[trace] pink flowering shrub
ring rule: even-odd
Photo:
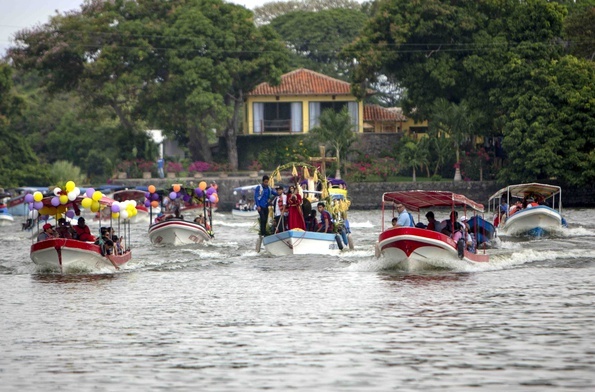
[[[188,170],[190,173],[194,173],[210,171],[212,170],[212,166],[210,163],[202,161],[196,161],[194,162],[193,162],[189,165]]]

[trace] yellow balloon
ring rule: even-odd
[[[65,205],[60,205],[56,208],[57,210],[57,212],[61,214],[62,213],[66,212],[67,208]]]
[[[43,207],[39,210],[39,214],[42,215],[49,215],[50,210],[48,209],[50,208],[45,206]]]
[[[57,214],[57,212],[56,207],[51,206],[53,207],[48,207],[48,215],[52,215],[52,216]]]
[[[92,212],[98,212],[100,207],[100,206],[99,202],[94,200],[92,203],[90,208]]]
[[[206,189],[207,185],[208,184],[204,181],[201,181],[199,184],[199,189],[204,191]]]
[[[112,218],[117,219],[118,219],[120,215],[119,212],[113,212],[112,214]]]
[[[91,206],[93,202],[94,201],[90,198],[86,197],[81,201],[81,205],[83,208],[90,209]]]
[[[68,181],[66,184],[66,191],[69,192],[73,191],[75,187],[75,183],[72,181]]]
[[[43,198],[43,194],[41,192],[37,191],[33,194],[34,201],[38,202],[42,200]]]
[[[61,204],[66,204],[68,201],[69,200],[67,195],[60,195],[59,199]]]
[[[99,191],[95,191],[92,196],[93,201],[97,201],[98,203],[99,199],[100,201],[102,197],[102,193]]]

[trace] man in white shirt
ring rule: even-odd
[[[284,192],[284,188],[281,186],[277,186],[276,188],[278,196],[273,199],[274,207],[274,212],[275,232],[280,232],[284,231],[284,227],[286,223],[287,219],[287,196]]]

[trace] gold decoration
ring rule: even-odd
[[[304,166],[303,170],[304,176],[304,178],[308,179],[309,177],[310,179],[310,174],[308,168]]]

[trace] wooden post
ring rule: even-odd
[[[314,163],[320,163],[321,165],[321,169],[320,171],[322,176],[326,181],[326,162],[333,162],[337,161],[337,157],[326,157],[325,147],[324,145],[320,145],[319,147],[320,151],[320,157],[310,157],[309,160]]]

